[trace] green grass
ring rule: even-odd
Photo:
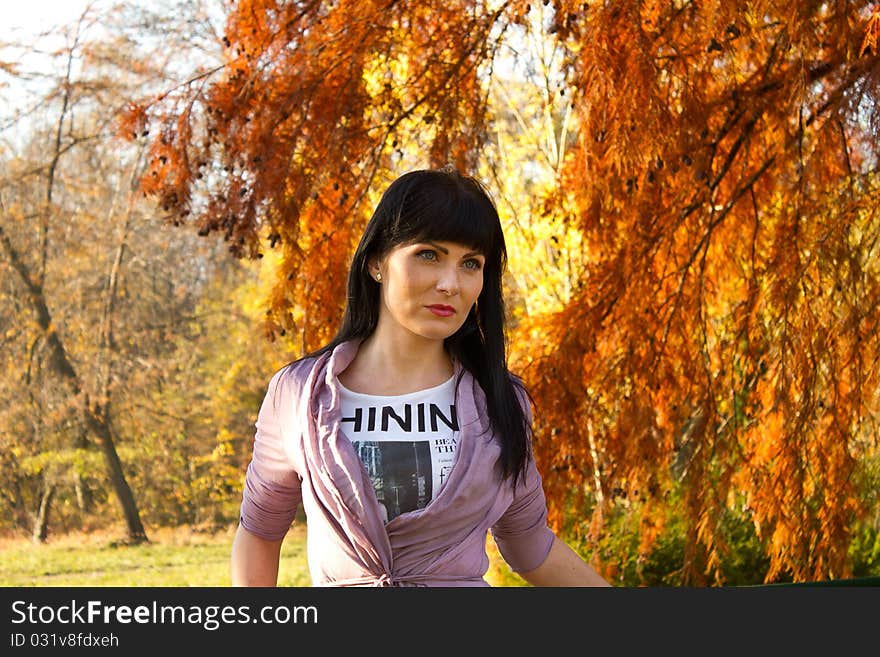
[[[25,538],[8,538],[0,540],[0,586],[23,587],[225,587],[230,585],[229,558],[235,528],[219,532],[201,532],[188,528],[149,530],[150,543],[134,546],[119,544],[122,533],[81,533],[52,538],[44,544],[36,544]],[[278,582],[279,586],[311,586],[306,557],[306,528],[294,526],[283,543]],[[526,582],[510,571],[501,559],[491,538],[487,545],[491,565],[485,579],[493,586],[525,586]]]
[[[196,586],[225,587],[230,585],[229,560],[234,531],[204,533],[185,528],[148,531],[150,543],[136,546],[120,545],[118,540],[121,535],[99,534],[73,534],[50,540],[45,544],[35,544],[26,539],[6,539],[0,543],[0,586],[127,587],[179,587]],[[305,529],[293,528],[284,542],[279,570],[279,586],[308,586],[310,581],[305,556]]]

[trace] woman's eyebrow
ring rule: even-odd
[[[449,250],[432,241],[426,241],[426,243],[433,246],[445,254],[449,254]],[[485,257],[484,254],[478,251],[472,251],[463,255],[462,257],[467,257],[475,255],[480,255]]]

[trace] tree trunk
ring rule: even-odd
[[[99,372],[96,390],[100,398],[93,408],[86,408],[90,421],[98,420],[93,429],[99,438],[105,462],[116,494],[129,527],[129,541],[138,543],[148,541],[142,526],[133,494],[125,478],[120,460],[116,451],[109,422],[110,414],[110,384],[112,377],[114,351],[113,346],[113,330],[119,278],[128,238],[135,195],[130,193],[117,248],[108,276],[105,291],[99,342],[99,346],[104,358],[103,366]],[[135,159],[130,172],[128,189],[133,191],[136,187],[135,182],[143,151],[141,149]],[[117,186],[110,211],[110,217],[114,214],[120,190]]]
[[[596,499],[596,506],[598,510],[598,519],[601,524],[604,519],[605,499],[602,484],[602,479],[600,467],[599,453],[594,434],[593,423],[591,419],[587,419],[587,433],[592,463],[592,473],[594,492]],[[589,418],[591,417],[588,413],[585,417]]]
[[[40,503],[36,519],[34,525],[32,538],[34,542],[41,543],[45,543],[48,533],[48,524],[52,501],[56,491],[56,484],[44,483]]]
[[[80,474],[76,473],[74,476],[74,488],[78,508],[82,517],[85,517],[90,511],[90,494],[85,485],[83,478]]]
[[[115,493],[128,527],[128,543],[142,543],[148,541],[145,531],[140,519],[136,502],[131,489],[127,482],[112,436],[111,428],[103,413],[91,408],[86,404],[85,415],[90,430],[98,437],[107,470]]]
[[[85,479],[80,472],[75,471],[73,475],[74,479],[74,486],[77,504],[83,521],[91,511],[92,505],[92,495],[85,482]],[[78,447],[84,450],[88,448],[88,441],[84,427],[79,429]]]

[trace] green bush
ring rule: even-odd
[[[686,584],[684,573],[687,526],[683,517],[679,491],[672,491],[663,506],[662,531],[645,552],[640,552],[642,530],[639,521],[643,503],[618,498],[607,515],[601,535],[590,545],[575,532],[572,540],[582,554],[597,552],[599,561],[614,574],[612,583],[621,586],[681,586]],[[718,532],[720,556],[717,577],[723,585],[734,586],[762,584],[769,567],[769,560],[757,535],[749,514],[741,508],[725,510],[718,522]],[[710,584],[716,581],[714,573],[705,573]],[[580,517],[589,517],[593,509],[589,509]]]

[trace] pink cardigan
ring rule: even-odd
[[[504,559],[514,571],[526,572],[539,566],[548,555],[555,536],[547,525],[546,502],[539,474],[532,459],[515,492],[508,480],[502,482],[494,467],[501,451],[493,435],[486,431],[485,394],[472,375],[455,360],[455,376],[464,372],[455,397],[460,433],[455,464],[443,488],[425,508],[406,512],[383,524],[377,499],[365,468],[350,442],[340,431],[340,390],[337,377],[354,358],[361,340],[351,340],[316,358],[310,358],[274,373],[258,417],[252,458],[247,469],[240,516],[242,528],[269,541],[284,538],[301,502],[307,519],[307,558],[313,586],[489,586],[483,578],[489,565],[484,543],[490,530]],[[520,399],[531,418],[527,399]]]

